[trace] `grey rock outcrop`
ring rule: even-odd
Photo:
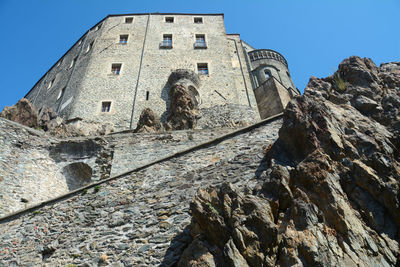
[[[303,96],[297,97],[289,103],[285,112],[283,124],[278,139],[273,146],[266,149],[267,170],[261,175],[262,179],[256,187],[240,190],[229,184],[220,187],[199,190],[191,205],[192,217],[191,232],[194,242],[207,244],[195,246],[209,248],[203,254],[212,253],[216,266],[389,266],[398,266],[400,262],[399,244],[400,238],[400,165],[399,118],[400,114],[399,63],[382,64],[379,69],[370,59],[351,57],[341,63],[336,74],[324,79],[311,78]]]
[[[163,127],[158,116],[149,108],[145,108],[141,113],[138,124],[134,132],[140,132],[138,133],[145,132],[159,132],[163,130]]]
[[[9,107],[5,107],[1,113],[0,112],[0,116],[9,120],[14,121],[29,127],[37,127],[38,125],[38,115],[36,109],[28,99],[24,98],[20,99],[17,104]]]

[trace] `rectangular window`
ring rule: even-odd
[[[166,23],[173,23],[174,21],[174,17],[166,17],[165,20]]]
[[[196,41],[194,47],[197,48],[207,48],[205,37],[205,35],[203,34],[196,34]]]
[[[107,102],[102,102],[101,112],[110,112],[111,104],[111,102],[109,101],[105,101]]]
[[[201,75],[207,75],[209,74],[208,67],[207,63],[198,63],[197,66],[198,70],[198,74]]]
[[[122,64],[112,64],[111,71],[112,74],[115,75],[119,75],[120,73]]]
[[[202,24],[203,22],[203,18],[201,17],[195,17],[194,19],[194,23],[198,24]]]
[[[122,44],[126,44],[128,40],[128,35],[120,35],[120,38],[119,43]]]
[[[133,21],[133,17],[126,17],[125,19],[125,23],[132,23]]]
[[[163,36],[163,40],[160,45],[161,48],[172,48],[172,34],[164,34]]]
[[[149,100],[149,91],[146,91],[146,101]]]

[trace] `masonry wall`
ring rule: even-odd
[[[281,120],[276,120],[209,146],[168,160],[102,185],[96,189],[91,189],[75,196],[22,215],[9,221],[0,221],[0,266],[23,266],[27,265],[54,266],[64,266],[71,264],[93,266],[99,265],[101,255],[107,255],[107,264],[111,266],[173,266],[191,239],[186,228],[190,222],[189,204],[198,188],[211,185],[216,186],[224,182],[230,182],[240,187],[248,185],[253,186],[262,179],[265,166],[263,147],[273,143],[277,138]],[[164,139],[166,146],[173,148],[180,138],[187,139],[186,134]],[[149,135],[149,141],[157,136]],[[198,137],[194,137],[195,143]],[[159,139],[155,142],[163,142]]]
[[[199,109],[209,109],[216,106],[215,111],[221,110],[217,106],[233,104],[246,110],[251,107],[256,115],[248,119],[253,121],[259,119],[245,52],[241,46],[239,34],[226,35],[223,15],[179,15],[147,14],[128,16],[110,16],[86,33],[66,54],[60,61],[60,65],[56,64],[27,95],[37,108],[51,107],[67,119],[78,117],[91,120],[115,124],[117,130],[135,127],[141,111],[149,106],[165,121],[169,105],[167,81],[170,74],[173,70],[180,68],[190,69],[197,72],[197,63],[208,63],[209,75],[201,75],[202,84],[199,89],[201,103]],[[173,49],[160,49],[160,43],[163,39],[163,34],[171,34],[173,38]],[[195,49],[196,34],[204,34],[208,49]],[[120,75],[111,74],[111,66],[116,63],[122,64]],[[111,101],[111,112],[101,112],[102,101]],[[128,35],[128,42],[124,44],[119,43],[120,35]],[[174,17],[174,23],[165,23],[165,17]],[[194,17],[202,17],[203,23],[194,23]],[[133,17],[133,23],[125,23],[125,17]],[[74,66],[70,68],[73,58],[77,58]],[[55,78],[53,85],[48,89],[48,84]]]

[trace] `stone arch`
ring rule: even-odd
[[[66,180],[67,185],[69,190],[71,191],[77,189],[90,183],[91,181],[92,173],[92,169],[88,164],[81,162],[76,162],[68,165],[64,167],[62,172]]]

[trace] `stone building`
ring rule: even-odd
[[[267,49],[255,49],[240,38],[239,34],[226,34],[223,14],[142,13],[142,14],[109,15],[85,33],[34,86],[25,97],[29,99],[39,111],[47,107],[53,108],[58,114],[66,119],[80,118],[87,120],[114,124],[117,129],[121,130],[134,128],[143,109],[150,108],[158,114],[164,122],[168,116],[169,108],[168,79],[175,70],[180,69],[190,70],[198,74],[200,82],[191,87],[204,117],[224,115],[227,121],[242,113],[241,120],[256,121],[281,112],[291,98],[299,93],[291,80],[286,59],[278,52]]]

